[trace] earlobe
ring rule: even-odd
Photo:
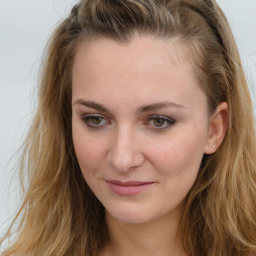
[[[228,106],[226,102],[221,102],[218,106],[216,110],[210,119],[208,137],[207,143],[205,149],[205,154],[211,154],[215,152],[221,144],[225,136],[228,124]]]

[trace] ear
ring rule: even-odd
[[[221,144],[225,136],[227,128],[228,122],[228,106],[226,102],[221,102],[218,106],[216,110],[210,119],[208,137],[207,143],[205,149],[205,154],[211,154],[215,152]]]

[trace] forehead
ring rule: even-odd
[[[80,68],[77,66],[85,65],[85,62],[90,63],[90,67],[97,67],[101,68],[112,67],[112,68],[116,67],[121,68],[123,64],[127,70],[128,66],[131,69],[143,68],[143,66],[155,65],[156,66],[166,66],[170,61],[178,65],[190,67],[192,68],[191,62],[191,58],[189,54],[189,47],[176,38],[163,40],[150,36],[135,36],[128,42],[122,42],[106,39],[88,39],[81,42],[76,51],[73,72],[74,75],[74,70]]]
[[[78,98],[82,95],[86,97],[97,101],[102,100],[113,102],[115,99],[119,104],[130,101],[126,106],[131,105],[131,103],[146,104],[161,100],[166,102],[170,97],[174,101],[187,101],[193,96],[205,97],[198,84],[192,63],[188,55],[188,49],[177,40],[162,40],[150,37],[137,37],[126,43],[122,43],[106,39],[85,41],[80,44],[77,50],[75,57],[72,74],[72,98]],[[123,101],[118,101],[121,97]]]

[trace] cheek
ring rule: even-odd
[[[159,144],[155,144],[152,151],[149,153],[154,160],[155,168],[165,176],[175,177],[196,176],[198,172],[201,162],[203,156],[204,142],[205,141],[196,139],[201,137],[189,134],[186,137],[183,132],[182,136],[177,134],[167,142]]]
[[[194,137],[186,136],[178,137],[180,136],[176,136],[168,143],[155,145],[154,152],[152,150],[150,153],[153,159],[152,163],[154,163],[154,169],[160,174],[158,177],[163,189],[163,194],[169,195],[172,199],[171,207],[176,206],[181,203],[189,192],[193,185],[196,179],[199,170],[203,155],[203,143],[197,141]],[[168,209],[169,204],[168,201],[164,203]],[[161,202],[161,196],[157,199]]]
[[[105,146],[104,140],[96,139],[90,136],[80,129],[76,129],[74,126],[73,131],[73,140],[75,152],[82,172],[85,173],[85,170],[92,170],[92,171],[96,170],[101,166],[104,159],[105,153],[104,144]]]

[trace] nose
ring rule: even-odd
[[[144,156],[136,136],[136,132],[130,127],[119,127],[115,133],[112,141],[110,147],[107,158],[109,163],[116,171],[121,172],[127,172],[133,170],[138,167],[142,165],[144,161]]]

